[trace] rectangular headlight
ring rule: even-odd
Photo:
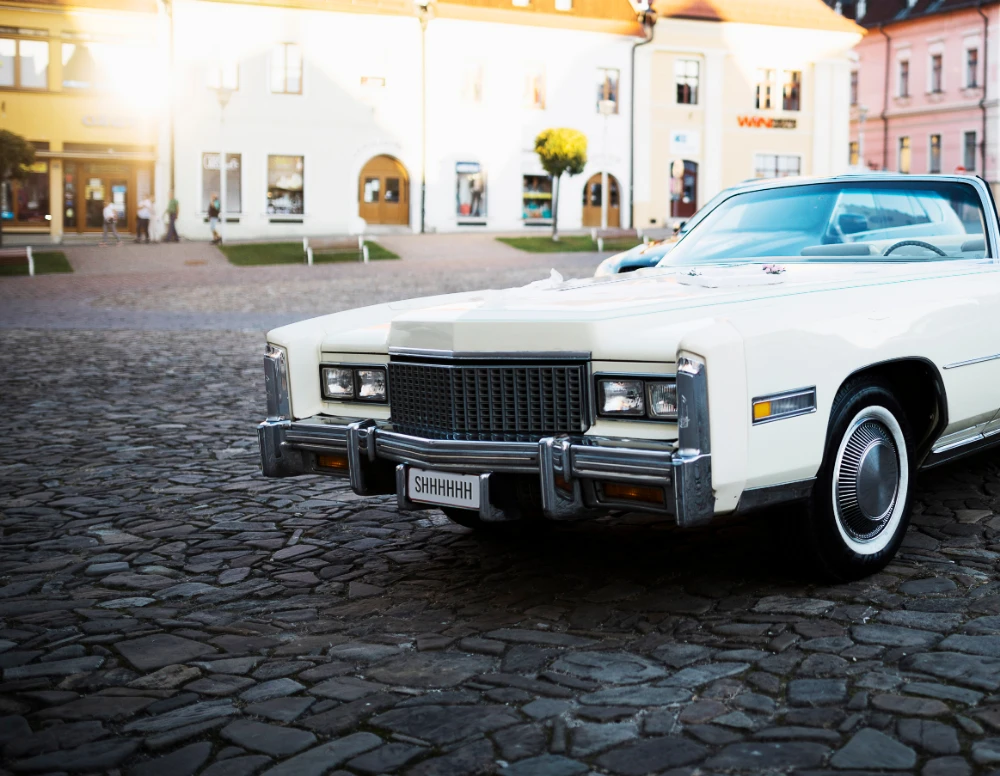
[[[677,419],[677,390],[676,381],[670,381],[647,381],[646,385],[648,404],[648,409],[650,417],[658,419]]]
[[[387,397],[386,378],[386,370],[382,368],[356,369],[357,379],[358,399],[364,401],[385,402]]]
[[[598,381],[599,389],[599,400],[600,414],[605,415],[628,416],[636,416],[641,417],[645,415],[645,406],[643,381],[638,379],[603,379]]]
[[[354,370],[348,367],[321,367],[321,384],[323,396],[328,399],[343,400],[349,400],[355,398],[354,375]]]

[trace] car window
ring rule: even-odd
[[[769,258],[813,260],[938,260],[944,258],[982,259],[989,256],[985,233],[985,217],[978,192],[971,185],[952,181],[916,179],[912,181],[849,181],[790,185],[736,193],[718,205],[687,233],[661,263],[667,265]]]

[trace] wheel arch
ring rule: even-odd
[[[851,381],[867,378],[885,382],[903,407],[915,438],[914,469],[920,469],[934,444],[948,424],[948,406],[946,390],[940,371],[934,363],[927,358],[914,356],[897,358],[874,363],[856,370],[847,376],[837,388],[837,394]]]

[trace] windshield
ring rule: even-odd
[[[917,180],[876,182],[849,181],[788,186],[735,194],[703,217],[672,249],[659,266],[685,265],[774,258],[805,261],[913,261],[951,259],[981,259],[990,257],[981,200],[973,185],[958,182]]]

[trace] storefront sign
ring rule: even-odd
[[[203,161],[203,169],[217,171],[219,168],[219,153],[204,153],[202,157]],[[230,154],[226,153],[226,170],[239,170],[241,154]]]
[[[797,119],[780,119],[758,116],[738,116],[737,119],[739,127],[744,127],[776,129],[795,129],[797,126]]]
[[[698,156],[700,153],[700,132],[685,130],[683,131],[672,131],[670,135],[669,148],[669,153],[674,156],[687,157]]]

